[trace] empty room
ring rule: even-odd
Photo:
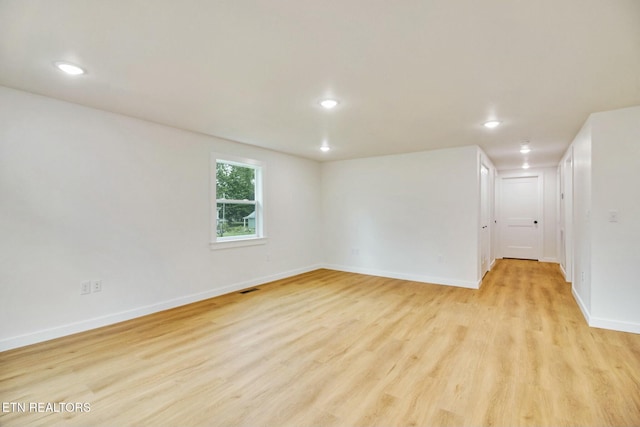
[[[636,0],[477,1],[459,0],[342,1],[0,0],[0,426],[640,426],[640,2]]]

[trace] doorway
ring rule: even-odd
[[[525,176],[502,176],[500,180],[500,241],[501,257],[506,258],[514,258],[536,260],[541,259],[542,235],[542,176],[534,174]]]
[[[490,207],[491,203],[490,194],[490,170],[486,165],[481,163],[480,174],[480,252],[480,256],[481,278],[489,271],[491,254],[490,225],[491,216]]]

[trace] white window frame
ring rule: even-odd
[[[265,174],[265,163],[257,160],[241,157],[219,153],[211,153],[211,228],[210,247],[215,250],[257,245],[265,244],[267,240],[265,233],[265,223],[263,189]],[[217,185],[217,162],[223,162],[238,166],[254,168],[255,172],[255,197],[256,229],[254,235],[221,237],[217,236],[217,206],[218,198],[216,193]],[[232,203],[243,203],[244,201],[233,200]]]

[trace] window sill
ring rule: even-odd
[[[213,250],[231,249],[232,248],[251,246],[262,245],[267,243],[267,237],[260,237],[258,238],[252,238],[221,241],[210,242],[210,248]]]

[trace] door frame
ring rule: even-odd
[[[493,171],[494,170],[490,162],[481,157],[480,161],[479,176],[480,193],[479,226],[479,262],[480,278],[482,279],[487,272],[491,270],[495,261],[492,257],[493,253],[493,247],[492,236],[494,219],[493,218],[495,202],[494,201],[494,193],[495,184]],[[483,190],[482,186],[483,182],[483,168],[486,169],[486,174],[484,179],[486,188]],[[486,224],[482,223],[483,212],[487,215]],[[486,258],[486,264],[483,269],[483,254]]]
[[[559,202],[559,218],[558,238],[565,240],[558,245],[558,251],[564,248],[564,254],[559,253],[559,260],[564,259],[564,265],[560,261],[560,266],[567,282],[573,282],[573,165],[574,161],[573,154],[573,147],[571,145],[561,160],[559,169],[561,178],[559,181],[560,190],[558,195],[560,199]]]
[[[503,258],[503,241],[502,224],[504,220],[502,213],[502,185],[503,179],[524,178],[529,178],[536,177],[538,185],[538,199],[536,204],[537,208],[538,225],[536,238],[537,240],[537,258],[539,262],[542,258],[543,252],[543,239],[545,226],[545,222],[543,217],[544,209],[544,171],[535,170],[517,171],[500,171],[496,182],[495,201],[496,199],[497,225],[496,229],[497,235],[497,258]]]

